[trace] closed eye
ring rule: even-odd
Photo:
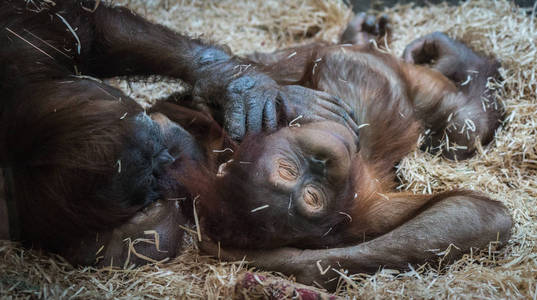
[[[298,177],[299,173],[298,168],[295,163],[292,162],[281,158],[277,160],[277,168],[278,176],[282,179],[286,181],[294,181],[298,179]]]
[[[309,186],[306,186],[303,192],[303,200],[306,205],[309,209],[309,210],[313,211],[322,210],[325,205],[326,197],[323,192],[316,187],[311,185],[307,185]]]

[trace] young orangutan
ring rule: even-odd
[[[273,133],[247,138],[233,157],[210,182],[211,189],[189,189],[199,195],[197,210],[201,217],[202,231],[220,246],[207,242],[202,248],[228,259],[245,259],[265,269],[296,275],[298,282],[323,284],[337,275],[337,269],[348,269],[351,273],[372,272],[382,266],[401,269],[415,263],[423,263],[436,256],[435,251],[444,250],[453,244],[449,259],[473,248],[484,248],[492,241],[504,243],[509,239],[512,221],[504,205],[477,192],[460,190],[430,195],[419,195],[395,191],[394,164],[417,146],[419,134],[428,129],[426,148],[441,149],[444,156],[459,159],[470,157],[478,144],[486,144],[493,138],[501,113],[501,108],[486,85],[488,77],[497,77],[498,63],[477,55],[461,43],[452,40],[443,33],[433,33],[414,41],[405,49],[404,62],[367,44],[322,45],[317,44],[283,50],[272,54],[255,54],[250,57],[260,68],[281,84],[298,84],[330,93],[340,98],[354,109],[356,122],[361,125],[358,142],[346,126],[333,122],[317,122],[297,125],[295,121]],[[358,35],[368,35],[359,27],[364,21],[363,15],[351,28]],[[432,68],[416,65],[432,62]]]

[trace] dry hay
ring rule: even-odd
[[[362,298],[508,298],[537,299],[537,149],[536,145],[537,117],[537,52],[536,48],[537,26],[527,14],[506,1],[476,0],[454,7],[441,5],[422,8],[400,7],[387,11],[393,20],[394,40],[390,51],[399,56],[405,45],[413,39],[432,31],[443,31],[466,42],[476,49],[502,60],[505,93],[502,97],[507,110],[506,121],[493,142],[472,159],[462,162],[452,162],[417,151],[401,161],[398,172],[402,182],[401,188],[419,193],[462,188],[481,190],[502,201],[509,207],[515,222],[512,239],[504,249],[466,256],[439,272],[436,266],[414,266],[411,272],[401,273],[385,270],[373,275],[349,275],[352,281],[339,287],[339,293],[344,296]],[[243,293],[234,290],[236,278],[247,270],[239,263],[220,263],[216,260],[200,256],[192,246],[182,256],[164,265],[124,270],[74,269],[60,259],[25,250],[12,243],[0,241],[0,296],[68,298],[73,296],[84,298],[177,298],[229,298]],[[124,0],[130,6],[149,18],[193,35],[201,35],[227,45],[238,54],[256,50],[270,50],[316,38],[333,39],[342,29],[350,15],[350,10],[337,1],[251,1],[246,0],[212,1],[163,1]],[[176,85],[142,82],[132,82],[132,91],[124,80],[116,82],[142,102],[175,91]]]

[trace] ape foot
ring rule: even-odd
[[[367,45],[370,40],[374,40],[378,43],[386,36],[389,38],[391,30],[389,19],[385,14],[377,18],[372,15],[368,15],[362,12],[356,15],[349,23],[346,29],[342,35],[340,41],[341,44]]]

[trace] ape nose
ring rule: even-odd
[[[312,172],[316,174],[325,175],[326,175],[326,164],[327,160],[325,159],[320,159],[315,157],[311,157],[310,160],[310,167]]]
[[[171,164],[175,161],[175,158],[169,153],[167,149],[166,149],[162,151],[161,151],[157,157],[156,160],[156,162],[159,167],[163,167],[167,166]]]

